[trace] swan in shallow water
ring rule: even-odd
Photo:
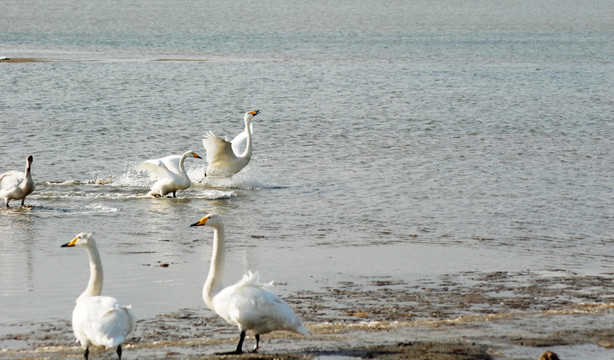
[[[90,277],[87,287],[77,300],[72,317],[72,324],[74,335],[85,351],[83,356],[88,360],[89,346],[102,346],[108,348],[118,347],[116,351],[120,360],[122,352],[121,345],[134,327],[135,320],[129,306],[122,306],[115,298],[107,296],[100,296],[103,284],[103,271],[100,256],[91,233],[82,232],[69,242],[61,247],[77,247],[85,249],[88,253],[90,265]]]
[[[150,179],[157,180],[153,185],[149,194],[158,197],[162,197],[169,193],[176,197],[176,191],[181,190],[185,190],[191,186],[191,181],[184,168],[184,160],[188,157],[203,159],[194,152],[188,151],[181,155],[172,155],[164,157],[160,159],[151,159],[143,162],[137,166],[137,170],[149,172]]]
[[[244,117],[245,126],[245,130],[236,137],[231,142],[217,136],[210,131],[204,135],[202,142],[207,154],[206,157],[208,164],[205,174],[208,177],[231,177],[245,167],[250,161],[252,154],[252,138],[253,126],[251,122],[254,117],[259,114],[259,110],[247,112]],[[241,144],[246,138],[246,147],[243,153],[239,153]]]
[[[24,203],[26,197],[35,190],[35,185],[31,175],[31,167],[33,160],[33,156],[29,154],[26,158],[26,164],[24,172],[15,171],[15,170],[0,174],[0,198],[4,198],[6,207],[9,207],[10,200],[21,200],[21,206],[25,206]]]
[[[301,320],[286,303],[276,295],[265,288],[272,285],[272,282],[267,284],[259,283],[259,273],[249,271],[243,278],[233,285],[223,288],[223,277],[225,250],[224,226],[220,216],[209,214],[190,226],[207,226],[213,228],[213,248],[210,269],[203,288],[203,299],[207,306],[230,324],[238,326],[240,333],[239,341],[235,351],[229,353],[242,353],[242,346],[247,330],[255,333],[256,344],[253,352],[258,351],[260,335],[279,330],[285,330],[300,333],[304,335],[310,335]]]

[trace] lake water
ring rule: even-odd
[[[24,1],[0,3],[0,55],[17,61],[0,61],[0,172],[23,169],[27,153],[34,156],[32,171],[37,188],[20,209],[17,202],[0,211],[0,335],[13,333],[15,324],[69,320],[75,298],[84,290],[89,274],[84,251],[59,247],[82,230],[95,233],[106,273],[103,292],[132,304],[139,320],[188,309],[207,315],[200,293],[209,264],[211,230],[188,226],[208,212],[223,214],[228,242],[227,284],[248,270],[259,270],[264,280],[276,280],[278,294],[290,298],[304,291],[322,294],[327,302],[339,301],[330,290],[352,284],[360,290],[384,280],[398,285],[442,288],[452,278],[463,286],[490,287],[493,274],[508,274],[501,282],[513,289],[535,284],[553,287],[575,284],[562,294],[566,306],[614,302],[614,4],[608,1],[437,1],[183,1]],[[245,111],[261,109],[254,121],[254,156],[248,167],[228,181],[204,180],[205,160],[185,161],[194,185],[175,199],[146,197],[152,181],[135,170],[139,161],[193,150],[205,158],[201,138],[207,130],[231,138],[242,131]],[[307,325],[321,321],[302,312]],[[562,319],[562,327],[574,325],[575,317]],[[6,347],[20,348],[23,343],[6,341]]]

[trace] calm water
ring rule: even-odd
[[[105,270],[105,292],[132,304],[140,319],[185,308],[204,308],[200,294],[208,263],[211,231],[188,227],[207,212],[222,213],[227,223],[229,279],[249,269],[259,269],[264,279],[275,279],[282,295],[375,278],[390,278],[409,282],[463,272],[532,271],[537,278],[552,279],[552,271],[614,279],[614,31],[612,2],[452,1],[270,1],[262,2],[168,1],[94,2],[29,0],[0,2],[0,57],[41,59],[37,62],[0,63],[0,172],[24,167],[26,154],[32,154],[36,191],[25,201],[33,208],[0,210],[0,325],[70,318],[73,302],[87,284],[87,256],[80,250],[59,248],[81,230],[96,234]],[[248,168],[230,181],[203,182],[204,160],[185,161],[195,185],[176,199],[152,199],[145,196],[152,183],[134,169],[141,160],[194,150],[204,157],[201,136],[208,130],[232,137],[242,130],[244,112],[261,109],[255,120],[254,157]],[[599,301],[611,301],[612,286],[606,294],[595,294]]]

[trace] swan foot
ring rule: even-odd
[[[116,351],[118,355],[118,359],[121,360],[122,350],[121,345],[118,346]]]
[[[89,348],[90,347],[86,348],[84,354],[84,358],[87,360],[89,355]]]

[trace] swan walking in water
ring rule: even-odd
[[[149,194],[158,197],[162,197],[169,193],[176,197],[176,191],[181,190],[185,190],[191,186],[191,181],[184,168],[184,160],[188,157],[203,159],[198,155],[190,150],[181,155],[172,155],[164,157],[160,159],[151,159],[143,162],[137,166],[137,170],[147,172],[152,180],[157,180],[153,185]]]
[[[205,135],[202,141],[206,152],[206,158],[208,165],[205,174],[206,177],[217,177],[221,178],[233,176],[248,164],[252,155],[252,140],[253,126],[251,122],[254,117],[259,114],[259,110],[247,112],[244,117],[245,126],[245,130],[236,137],[230,142],[217,136],[210,131]],[[246,138],[246,147],[244,152],[239,155],[240,147],[240,143]]]
[[[103,283],[103,273],[101,261],[96,245],[91,233],[82,232],[69,242],[61,247],[77,247],[85,249],[88,253],[90,265],[90,277],[87,287],[77,300],[72,316],[72,326],[75,337],[85,351],[84,358],[88,360],[89,346],[103,346],[107,348],[117,347],[116,351],[120,360],[122,353],[121,345],[134,327],[135,320],[129,306],[122,306],[115,298],[101,295]]]
[[[207,226],[213,228],[213,248],[210,269],[203,288],[203,299],[207,306],[230,324],[238,326],[240,333],[239,341],[235,351],[229,352],[228,354],[242,354],[242,346],[247,331],[255,333],[256,344],[252,352],[258,351],[260,335],[279,330],[285,330],[310,335],[299,318],[287,304],[275,294],[265,289],[266,285],[271,287],[272,283],[265,284],[259,283],[259,276],[257,272],[248,272],[243,278],[233,285],[223,288],[223,276],[225,252],[224,226],[220,216],[208,214],[199,221],[190,226]]]
[[[26,197],[35,190],[35,185],[31,175],[31,167],[33,160],[33,156],[29,154],[26,158],[25,172],[20,172],[15,170],[0,174],[0,198],[4,198],[6,207],[9,207],[10,200],[21,200],[21,206],[25,206],[24,203]]]

